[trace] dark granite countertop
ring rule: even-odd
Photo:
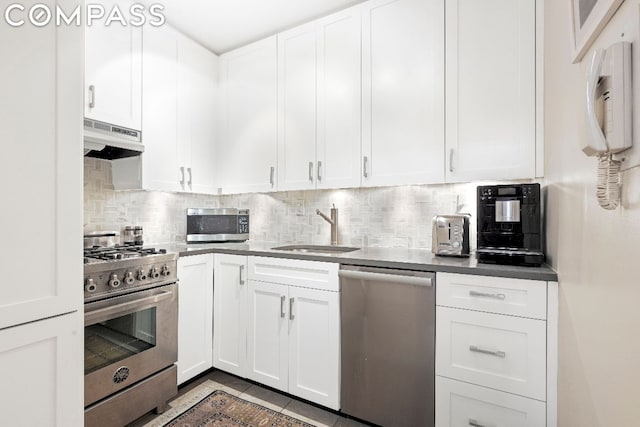
[[[474,255],[467,258],[442,257],[433,255],[430,250],[420,249],[366,247],[352,252],[336,254],[305,253],[277,250],[271,249],[287,243],[272,242],[248,241],[243,243],[225,243],[191,244],[181,243],[153,245],[159,248],[164,248],[171,252],[177,252],[181,256],[185,256],[210,253],[220,253],[283,258],[330,262],[336,262],[342,264],[413,270],[419,271],[458,273],[465,274],[523,279],[547,281],[558,281],[557,273],[545,265],[538,267],[521,267],[478,263]]]

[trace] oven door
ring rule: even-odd
[[[177,358],[178,287],[176,283],[152,289],[85,304],[85,407],[129,386],[175,363]]]

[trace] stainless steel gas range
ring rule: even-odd
[[[164,411],[167,401],[177,394],[177,323],[178,319],[177,254],[135,246],[118,246],[109,248],[95,248],[85,249],[84,257],[85,337],[85,426],[123,426],[151,410]]]

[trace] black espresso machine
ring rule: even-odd
[[[481,186],[477,187],[477,258],[479,262],[486,263],[503,264],[529,266],[540,266],[545,260],[543,249],[543,232],[540,184],[516,184],[514,185],[503,185]]]

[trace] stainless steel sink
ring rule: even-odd
[[[336,254],[345,253],[356,251],[360,249],[356,247],[336,246],[310,245],[285,245],[287,246],[274,247],[271,249],[286,251],[302,253]]]

